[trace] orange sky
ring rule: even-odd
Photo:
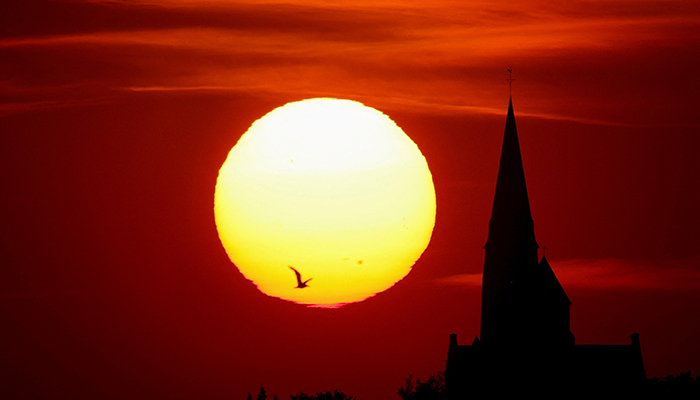
[[[626,343],[631,332],[640,332],[647,374],[659,376],[690,370],[700,374],[700,251],[700,159],[700,74],[700,3],[679,0],[463,2],[373,1],[132,1],[26,0],[0,5],[0,163],[3,178],[0,288],[2,297],[2,352],[8,360],[2,372],[17,382],[9,390],[46,397],[180,397],[241,398],[261,384],[277,395],[338,389],[364,400],[392,398],[408,373],[424,378],[443,368],[449,333],[467,342],[479,331],[479,280],[508,98],[507,68],[513,67],[513,100],[537,238],[572,302],[572,330],[579,343]],[[437,219],[432,242],[409,276],[384,294],[341,310],[312,310],[264,297],[233,268],[218,240],[213,217],[213,192],[218,170],[230,149],[253,121],[285,102],[320,96],[356,99],[389,115],[418,144],[430,165],[437,192]]]

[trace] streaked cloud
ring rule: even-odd
[[[467,274],[460,274],[436,279],[435,282],[442,284],[454,285],[469,286],[482,286],[482,274],[478,273],[469,273]]]
[[[520,115],[601,125],[629,125],[638,108],[661,97],[686,98],[693,95],[671,76],[674,58],[646,60],[653,49],[692,47],[700,38],[700,7],[677,1],[632,1],[628,2],[586,1],[567,3],[566,7],[538,0],[512,3],[438,1],[434,2],[356,1],[339,3],[323,1],[208,1],[166,0],[92,1],[53,4],[52,14],[32,24],[8,21],[0,43],[1,67],[17,87],[32,88],[100,84],[110,89],[178,91],[241,90],[297,97],[316,95],[351,98],[424,112],[457,113],[491,112],[501,108],[506,85],[495,85],[505,79],[505,68],[515,66],[518,91],[528,95],[528,104],[519,108]],[[622,87],[643,78],[648,82],[673,80],[674,92],[663,93],[668,85],[659,83],[653,96],[641,86],[610,93],[591,93],[592,88]],[[689,113],[678,112],[689,126],[696,123]],[[564,108],[560,98],[571,97]],[[631,110],[619,110],[624,101]],[[666,101],[672,112],[679,107]],[[14,7],[28,14],[30,8]]]
[[[591,260],[581,259],[551,262],[551,266],[564,289],[605,290],[621,291],[628,290],[700,290],[700,258],[696,257],[692,259],[664,261],[657,262],[610,259]],[[440,284],[472,286],[481,286],[482,274],[461,274],[440,278],[435,281]]]
[[[605,259],[601,260],[571,260],[558,262],[555,271],[560,280],[565,287],[569,287],[611,290],[630,290],[645,289],[668,290],[695,290],[700,289],[700,259],[696,259],[652,262],[638,262],[626,260]]]

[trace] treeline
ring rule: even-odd
[[[690,371],[674,375],[668,375],[662,378],[652,377],[645,380],[639,398],[645,399],[662,400],[689,399],[696,399],[700,400],[700,375],[692,376]],[[404,385],[398,389],[397,393],[401,400],[445,400],[446,396],[445,387],[444,374],[441,372],[431,376],[427,381],[416,380],[410,375],[406,379]]]
[[[700,399],[700,376],[692,377],[690,371],[674,375],[668,375],[662,378],[653,377],[646,380],[645,394],[653,399]]]
[[[403,386],[398,389],[397,393],[402,400],[445,400],[445,388],[444,373],[440,372],[430,377],[429,377],[427,381],[421,381],[419,378],[414,381],[411,374],[406,378]]]
[[[398,389],[397,393],[402,400],[445,400],[444,374],[441,372],[432,376],[426,381],[422,381],[419,379],[414,380],[411,374],[405,379],[404,385]],[[311,395],[301,392],[298,394],[290,396],[290,400],[356,400],[355,396],[351,396],[337,390],[332,391],[321,392]],[[257,396],[254,400],[267,400],[268,398],[265,388],[261,386]],[[253,400],[252,394],[249,392],[246,400]],[[275,394],[271,400],[280,400]]]
[[[661,378],[654,377],[645,379],[642,398],[649,399],[669,400],[678,399],[700,399],[700,376],[693,377],[690,371],[668,376]],[[409,374],[404,383],[397,391],[398,397],[402,400],[445,400],[445,387],[444,374],[440,372],[425,380],[415,379]],[[289,400],[356,400],[356,398],[338,391],[338,390],[322,392],[311,395],[301,392],[296,395],[291,395]],[[262,386],[255,400],[268,400],[265,390]],[[253,400],[250,391],[246,400]],[[277,396],[273,396],[272,400],[280,400]]]
[[[290,396],[290,400],[356,400],[356,398],[338,391],[337,389],[332,392],[328,391],[324,392],[319,392],[315,394],[311,395],[301,392],[298,394]],[[268,398],[265,388],[261,386],[257,396],[255,400],[267,400]],[[249,392],[246,400],[253,400],[251,392]],[[277,396],[273,394],[272,400],[279,400]]]

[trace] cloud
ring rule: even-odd
[[[52,108],[57,106],[59,102],[53,101],[35,101],[33,102],[17,102],[6,104],[0,103],[0,117],[6,116],[12,114],[35,110],[39,109]]]
[[[325,1],[248,2],[170,0],[94,1],[58,3],[35,0],[42,7],[14,5],[15,15],[1,16],[0,66],[16,85],[28,88],[102,84],[104,88],[168,92],[226,90],[259,92],[299,98],[318,95],[366,100],[380,105],[430,113],[500,113],[507,86],[504,82],[506,67],[515,66],[517,91],[528,94],[529,104],[518,109],[520,115],[598,125],[627,126],[655,113],[640,111],[647,103],[663,98],[666,109],[658,111],[658,119],[677,112],[679,124],[694,126],[687,108],[690,83],[672,73],[686,53],[676,52],[669,57],[649,59],[650,49],[692,47],[700,38],[699,19],[700,7],[681,2],[634,1],[622,7],[611,1],[576,2],[564,8],[539,0],[516,3],[438,1],[434,2],[356,1],[338,3]],[[620,114],[620,104],[628,105],[630,118]],[[45,101],[45,97],[15,100]]]
[[[436,279],[435,282],[442,284],[452,285],[469,286],[480,287],[482,284],[482,274],[478,273],[479,274],[460,274]]]
[[[553,267],[562,284],[566,287],[589,289],[612,290],[693,290],[700,289],[700,259],[695,259],[652,262],[642,262],[612,259],[590,260],[568,260],[557,262],[557,266]]]
[[[572,289],[595,290],[633,291],[640,290],[700,290],[700,256],[692,259],[651,262],[653,261],[642,261],[610,259],[589,260],[585,259],[579,259],[556,261],[550,263],[557,277],[565,290]],[[450,285],[481,286],[481,274],[460,274],[437,279],[435,283]]]

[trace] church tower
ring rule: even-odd
[[[569,329],[569,300],[545,259],[538,263],[538,245],[535,239],[534,224],[531,214],[513,108],[511,99],[508,110],[492,212],[489,227],[489,233],[485,249],[485,258],[482,289],[481,342],[487,346],[507,347],[518,346],[524,343],[535,344],[573,344],[573,336]]]
[[[459,345],[456,334],[451,333],[445,370],[446,399],[451,400],[496,398],[529,394],[546,398],[597,397],[601,395],[625,398],[640,392],[645,376],[638,334],[632,334],[630,345],[576,345],[570,329],[570,301],[544,256],[538,261],[538,245],[535,239],[534,224],[530,208],[514,114],[511,100],[509,104],[488,237],[485,247],[485,258],[483,275],[480,338],[476,336],[470,345]]]

